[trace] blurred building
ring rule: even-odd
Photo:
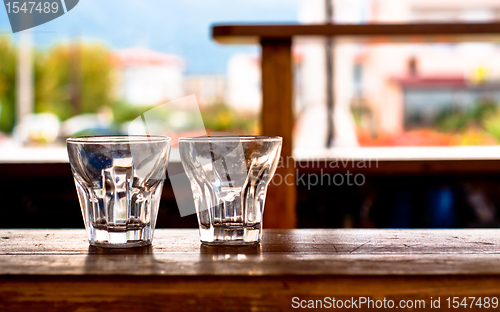
[[[125,100],[133,104],[144,105],[159,104],[184,96],[183,83],[184,62],[180,57],[143,48],[129,48],[116,51],[114,54],[119,72],[119,95]]]
[[[203,107],[210,105],[214,103],[220,103],[225,101],[226,83],[226,77],[223,75],[210,75],[189,75],[184,78],[184,86],[185,94],[195,94],[199,105]]]
[[[333,48],[333,76],[334,92],[333,96],[334,108],[333,116],[327,116],[327,83],[326,42],[321,38],[297,41],[295,45],[295,52],[301,55],[300,63],[296,63],[295,75],[300,77],[295,82],[295,96],[296,122],[294,132],[295,148],[321,149],[326,147],[327,135],[327,121],[329,117],[333,119],[335,137],[333,145],[339,147],[358,146],[355,125],[350,110],[350,105],[354,92],[354,62],[357,46],[353,44],[335,44]],[[370,3],[362,0],[352,0],[348,1],[334,1],[333,20],[338,23],[358,23],[364,20]],[[300,8],[299,21],[306,24],[322,24],[327,22],[326,9],[326,2],[322,0],[302,0]]]
[[[227,89],[226,97],[228,104],[238,110],[256,112],[260,111],[262,100],[261,79],[260,58],[258,55],[250,54],[235,54],[230,59],[228,63],[227,76]]]
[[[500,49],[497,44],[484,42],[442,43],[423,44],[371,43],[359,48],[354,68],[357,72],[361,91],[357,95],[363,99],[374,120],[378,131],[384,133],[398,133],[413,127],[430,126],[438,115],[447,109],[465,109],[479,100],[482,88],[491,94],[494,89],[500,90],[496,85],[500,75],[500,64],[494,60],[500,58]],[[468,0],[451,1],[407,0],[375,0],[371,2],[372,10],[368,20],[385,23],[396,22],[487,22],[500,18],[500,2],[491,0],[472,1]],[[500,94],[492,93],[496,100],[500,100]]]
[[[500,103],[500,63],[495,61],[500,57],[500,46],[492,42],[416,43],[377,42],[349,43],[336,40],[333,49],[334,67],[334,111],[333,115],[335,138],[334,147],[356,146],[358,127],[363,127],[371,133],[377,135],[398,135],[408,130],[435,126],[437,118],[447,111],[465,111],[485,99]],[[334,4],[333,23],[400,23],[423,22],[488,22],[500,19],[500,1],[490,0],[460,0],[456,1],[410,0],[331,0]],[[327,113],[326,106],[326,61],[325,39],[297,41],[295,49],[300,51],[302,58],[295,74],[301,76],[296,87],[299,98],[296,102],[297,120],[295,132],[297,148],[320,148],[325,146]],[[326,5],[324,0],[304,0],[301,4],[299,20],[305,24],[326,23]],[[353,112],[359,117],[354,123]]]

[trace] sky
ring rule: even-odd
[[[139,46],[166,53],[178,55],[186,60],[186,74],[225,74],[229,57],[235,53],[258,53],[258,46],[219,45],[210,38],[211,25],[215,23],[297,22],[299,0],[154,0],[80,0],[75,8],[61,17],[32,29],[33,38],[38,48],[45,49],[59,43],[66,43],[77,36],[84,41],[100,42],[112,49],[116,49]],[[0,34],[12,34],[5,7],[0,7]]]

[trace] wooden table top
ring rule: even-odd
[[[113,250],[90,247],[84,230],[0,230],[0,275],[20,274],[25,275],[102,275],[187,276],[206,275],[247,276],[289,275],[461,275],[500,274],[500,231],[495,229],[475,230],[412,230],[334,229],[264,230],[263,240],[260,245],[247,247],[208,247],[200,244],[197,229],[160,229],[155,232],[153,247],[124,250]]]
[[[373,230],[349,229],[327,230],[265,230],[261,245],[242,248],[219,248],[202,246],[199,242],[197,230],[160,229],[156,231],[152,247],[124,251],[89,248],[84,230],[0,230],[0,311],[136,311],[139,305],[143,311],[288,311],[301,300],[321,300],[334,297],[338,300],[365,298],[393,300],[396,304],[402,300],[423,300],[425,308],[413,310],[429,311],[431,301],[440,298],[442,308],[447,308],[447,298],[458,297],[461,301],[463,297],[500,298],[500,250],[497,230]],[[466,311],[484,311],[476,305]],[[374,310],[365,305],[359,311]]]

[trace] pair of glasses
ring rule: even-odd
[[[166,171],[171,149],[171,141],[170,137],[154,136],[106,136],[94,137],[68,138],[67,149],[85,225],[90,244],[95,246],[120,248],[144,246],[152,243]],[[267,189],[279,163],[282,141],[281,137],[251,136],[206,136],[208,137],[179,138],[179,150],[185,176],[189,181],[199,225],[200,239],[203,244],[243,245],[259,243],[262,232],[262,221]],[[171,179],[173,185],[177,180]]]

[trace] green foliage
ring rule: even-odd
[[[496,106],[494,102],[490,101],[483,101],[474,106],[474,108],[466,111],[456,111],[451,109],[447,110],[440,114],[436,121],[438,128],[442,131],[461,131],[467,128],[477,126],[481,126],[483,119],[488,116],[495,112]]]
[[[500,141],[500,109],[498,109],[492,114],[490,114],[483,119],[482,124],[485,130],[494,137],[499,143]]]
[[[105,47],[97,45],[87,45],[82,47],[82,88],[81,92],[82,96],[82,105],[83,113],[96,111],[101,106],[110,106],[114,103],[112,92],[115,86],[115,82],[113,74],[113,69],[110,58],[110,53]]]
[[[214,131],[228,131],[240,134],[247,134],[255,132],[255,127],[256,129],[258,119],[256,114],[246,113],[239,113],[225,103],[214,103],[201,111],[202,116],[204,123],[206,129]]]
[[[139,116],[153,107],[151,106],[139,106],[123,101],[118,101],[112,106],[113,118],[114,123],[121,124],[121,123],[133,120]]]
[[[102,106],[112,106],[114,102],[112,92],[114,85],[113,69],[110,60],[109,52],[106,48],[99,45],[91,45],[82,44],[73,46],[66,46],[60,45],[53,48],[45,55],[37,55],[35,66],[36,112],[51,112],[57,115],[60,119],[64,120],[76,114],[96,112]],[[71,107],[71,79],[70,75],[74,75],[72,80],[80,83],[81,107]]]
[[[0,37],[0,131],[5,132],[11,132],[15,123],[15,109],[16,97],[15,93],[16,73],[16,50],[6,35]]]
[[[468,124],[470,120],[470,116],[462,111],[456,112],[450,109],[451,110],[444,111],[437,119],[437,127],[442,131],[446,132],[465,128]]]
[[[495,140],[500,143],[500,109],[496,103],[492,101],[483,101],[474,106],[474,108],[467,111],[456,111],[454,112],[450,110],[443,113],[437,120],[438,128],[443,131],[459,133],[461,138],[460,143],[462,145],[474,145],[495,144]]]
[[[95,44],[80,44],[75,46],[58,45],[47,51],[33,50],[34,84],[34,111],[38,113],[43,112],[50,112],[56,114],[60,119],[64,120],[77,114],[95,112],[102,106],[113,106],[114,102],[113,93],[115,86],[115,79],[109,51],[105,47]],[[0,131],[10,133],[16,122],[15,110],[16,104],[16,81],[17,49],[8,36],[0,36]],[[81,103],[79,107],[71,107],[70,81],[77,81],[80,86]],[[73,80],[69,79],[73,72]]]
[[[115,81],[113,66],[108,48],[95,44],[78,44],[76,45],[58,45],[48,50],[34,50],[33,64],[34,68],[34,109],[35,113],[49,112],[57,115],[60,120],[65,120],[75,115],[83,113],[97,113],[103,106],[112,109],[116,130],[120,124],[134,119],[153,107],[136,106],[122,101],[117,101],[114,97]],[[10,133],[15,125],[16,77],[16,64],[17,50],[8,37],[2,35],[0,42],[0,131]],[[258,119],[256,114],[248,113],[239,113],[224,103],[215,103],[201,111],[206,128],[213,131],[229,131],[240,134],[256,133]],[[158,125],[175,126],[188,129],[192,126],[189,122],[196,120],[195,116],[168,107],[155,112]],[[80,87],[81,102],[70,100],[76,94],[71,89],[74,82]]]

